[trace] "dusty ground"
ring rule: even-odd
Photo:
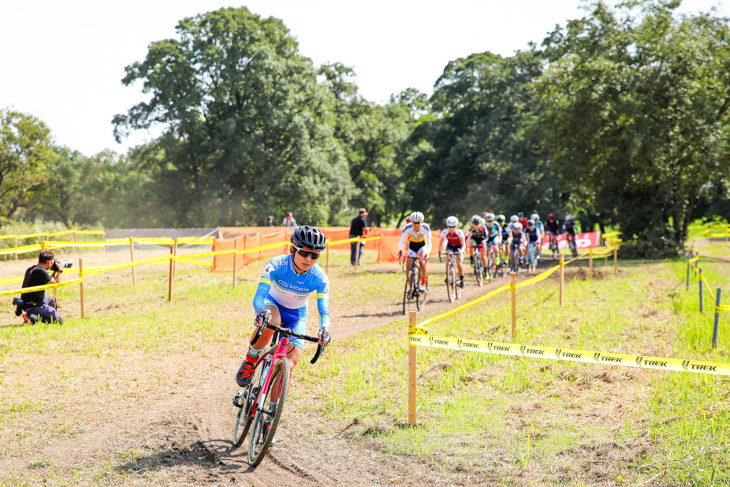
[[[231,440],[235,409],[229,401],[236,389],[232,375],[242,360],[239,351],[246,342],[242,337],[238,347],[210,344],[195,353],[150,353],[121,357],[117,369],[95,371],[58,395],[59,409],[68,417],[62,418],[51,408],[17,429],[17,436],[0,449],[0,484],[45,483],[55,484],[71,480],[77,484],[172,485],[307,485],[470,484],[468,476],[445,475],[438,468],[402,457],[384,455],[354,440],[348,431],[331,431],[326,423],[308,413],[302,396],[287,409],[279,436],[285,442],[272,448],[264,462],[255,471],[247,467],[244,448],[233,450]],[[403,319],[400,293],[380,298],[366,296],[338,298],[335,292],[331,303],[333,336],[340,338],[362,333],[389,322]],[[431,292],[423,317],[450,309],[507,282],[505,278],[479,288],[468,279],[460,301],[449,303],[444,290],[442,265],[432,265]],[[32,376],[18,377],[10,359],[0,366],[6,380],[26,384],[25,396],[56,394],[53,384]],[[396,264],[382,265],[370,263],[363,269],[373,277],[400,272]],[[332,267],[331,276],[333,289],[353,272],[349,266]],[[87,266],[123,259],[119,254],[105,255],[98,253],[89,255]],[[29,263],[5,262],[4,278],[23,270]],[[118,279],[128,279],[128,271],[97,277],[99,285]],[[91,305],[91,313],[114,313],[114,304],[98,307]],[[64,430],[44,431],[43,422],[54,425],[64,423]],[[569,270],[568,277],[585,278],[585,269]],[[3,311],[3,324],[16,318]],[[66,316],[75,316],[79,312],[70,305]],[[531,276],[521,272],[518,281]],[[307,394],[293,387],[293,394]],[[137,259],[148,255],[139,251]],[[242,280],[257,278],[243,275]],[[163,306],[157,298],[155,306]]]

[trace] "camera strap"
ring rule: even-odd
[[[23,288],[27,287],[27,283],[28,283],[30,277],[35,270],[39,268],[39,265],[37,265],[29,272],[28,272],[24,279],[24,281],[22,287]]]

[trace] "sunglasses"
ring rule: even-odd
[[[319,252],[307,250],[301,248],[295,247],[295,250],[296,248],[298,254],[304,258],[310,257],[312,260],[316,260],[319,258],[320,254]]]

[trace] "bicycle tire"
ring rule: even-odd
[[[416,263],[412,263],[411,268],[407,271],[406,276],[404,292],[403,297],[403,314],[407,316],[409,308],[411,297],[409,297],[409,293],[413,285],[414,274],[413,267]],[[411,283],[409,287],[409,277]]]
[[[478,286],[481,287],[483,284],[483,267],[481,259],[481,253],[475,253],[475,262],[474,271]]]
[[[456,298],[455,286],[454,265],[450,257],[446,269],[446,279],[447,295],[449,302],[453,302]]]
[[[459,281],[459,283],[456,282],[457,275],[456,277],[457,266],[455,265],[454,265],[453,272],[454,286],[456,297],[457,300],[461,298],[462,290],[462,288]]]
[[[260,464],[268,450],[275,435],[284,407],[288,390],[291,367],[288,358],[282,358],[274,365],[274,369],[269,387],[265,393],[264,404],[270,403],[270,398],[273,391],[277,376],[281,374],[281,378],[279,396],[273,416],[270,423],[271,427],[269,433],[263,438],[264,431],[264,421],[269,414],[262,411],[257,411],[253,419],[253,429],[249,443],[248,456],[248,463],[253,469]],[[259,439],[263,440],[259,452],[256,451],[256,447],[259,443]]]
[[[420,289],[421,276],[420,273],[420,266],[416,266],[414,276],[414,285],[416,290],[415,294],[416,306],[418,311],[422,310],[427,300],[427,292],[421,292]],[[414,264],[415,267],[415,261]]]
[[[247,435],[253,420],[253,416],[250,412],[254,402],[256,401],[261,383],[261,377],[266,364],[263,356],[261,359],[257,361],[250,385],[245,392],[243,396],[244,406],[238,409],[234,426],[234,433],[233,442],[235,447],[240,447]],[[252,397],[255,388],[256,395]]]

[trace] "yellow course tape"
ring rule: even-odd
[[[213,262],[207,262],[190,259],[186,257],[179,257],[174,259],[176,260],[174,261],[190,264],[196,265],[209,266],[207,267],[213,266]]]
[[[1,292],[0,296],[7,296],[38,291],[43,290],[51,289],[68,286],[80,283],[82,282],[82,279],[79,279],[71,281],[51,284],[46,285],[23,288],[19,290],[7,291]]]
[[[19,254],[42,250],[40,244],[33,244],[29,245],[12,248],[5,249],[0,251],[0,255],[15,254]]]
[[[724,311],[730,311],[730,305],[719,305],[721,306],[716,306],[715,311],[716,309],[716,313],[718,313]]]
[[[419,335],[414,334],[409,336],[410,345],[436,348],[536,358],[620,366],[720,375],[730,375],[730,363],[724,363],[631,355],[559,348],[526,345],[505,343]]]

